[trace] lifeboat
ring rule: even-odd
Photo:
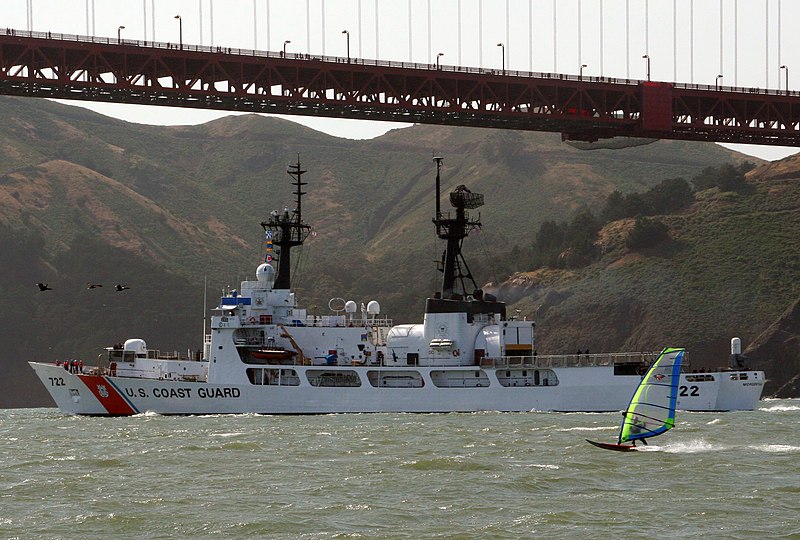
[[[292,360],[297,354],[296,352],[283,349],[258,349],[256,350],[251,350],[250,355],[251,359],[261,361],[265,363],[280,363]]]

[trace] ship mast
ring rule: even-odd
[[[298,153],[296,164],[289,164],[287,172],[294,180],[296,200],[296,208],[291,212],[286,208],[282,214],[276,211],[272,212],[269,221],[261,223],[267,236],[277,248],[278,269],[273,289],[291,289],[290,252],[292,247],[301,246],[311,231],[311,226],[303,223],[301,211],[302,196],[306,194],[301,187],[308,184],[300,179],[306,171],[301,169],[300,158]]]
[[[484,205],[484,198],[482,194],[473,193],[463,185],[459,185],[449,196],[451,205],[455,208],[455,217],[451,217],[449,212],[445,214],[440,211],[440,173],[442,158],[437,156],[432,159],[436,162],[437,171],[436,178],[436,215],[433,221],[436,227],[436,232],[439,237],[447,242],[440,269],[443,273],[441,296],[445,299],[449,299],[455,295],[467,296],[478,288],[461,251],[463,241],[472,229],[479,229],[481,225],[479,219],[471,219],[465,209],[474,209]],[[468,293],[466,286],[467,279],[472,285],[473,289]],[[460,287],[460,292],[455,289],[458,283]]]

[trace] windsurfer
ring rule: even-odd
[[[646,431],[646,423],[638,417],[635,413],[630,422],[630,431],[631,435],[636,435],[642,433]],[[648,445],[646,438],[640,438],[640,439],[644,445]],[[631,441],[633,446],[636,446],[636,440],[635,438]],[[627,412],[623,412],[622,415],[627,418]]]

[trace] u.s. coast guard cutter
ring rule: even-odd
[[[426,301],[423,323],[394,325],[381,315],[378,301],[359,304],[334,298],[329,305],[333,314],[317,316],[299,307],[290,282],[290,248],[303,244],[312,229],[302,219],[303,173],[299,160],[287,171],[294,178],[296,209],[273,214],[263,224],[271,251],[255,272],[256,281],[243,281],[239,289],[226,292],[211,317],[211,333],[205,336],[203,351],[182,357],[149,349],[141,338],[107,348],[98,366],[77,368],[50,363],[30,363],[60,409],[66,413],[94,415],[246,413],[293,414],[377,412],[530,411],[616,411],[624,408],[655,353],[559,355],[537,355],[533,322],[507,317],[504,303],[481,291],[475,284],[461,251],[463,239],[481,223],[467,212],[483,205],[483,196],[460,186],[448,195],[452,211],[440,211],[440,158],[436,158],[436,209],[433,221],[438,236],[447,242],[440,269],[443,273],[441,290]],[[754,409],[764,385],[764,372],[735,369],[710,373],[681,375],[678,407],[687,410],[721,410]]]

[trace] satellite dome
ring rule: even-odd
[[[735,337],[731,339],[731,354],[734,355],[740,355],[741,353],[741,339],[737,337]]]
[[[372,315],[376,315],[380,313],[380,306],[378,302],[373,300],[367,304],[367,313]]]
[[[259,282],[267,282],[270,284],[274,282],[275,270],[271,265],[266,263],[263,263],[257,267],[256,272],[256,277]]]
[[[147,352],[147,347],[144,339],[134,338],[133,339],[129,339],[124,342],[123,349],[126,351],[134,351],[138,354],[143,354]]]
[[[355,313],[357,309],[357,305],[355,301],[350,300],[345,303],[345,312],[348,313]]]

